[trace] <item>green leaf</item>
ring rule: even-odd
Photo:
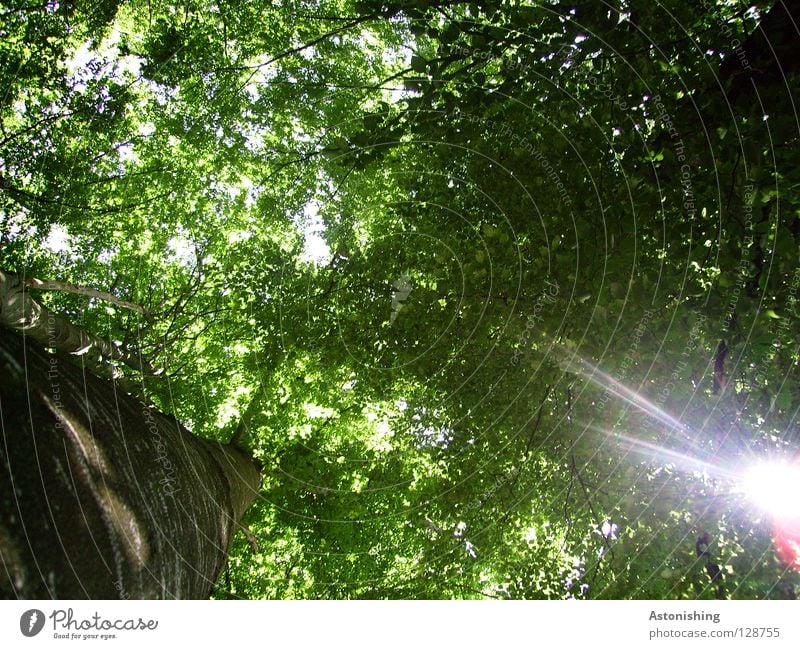
[[[415,71],[420,73],[424,73],[427,69],[428,63],[425,59],[420,56],[416,55],[412,55],[410,63],[410,67]]]

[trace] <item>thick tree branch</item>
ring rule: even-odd
[[[261,393],[265,386],[264,383],[260,383],[245,411],[240,419],[234,432],[229,442],[230,445],[241,448],[243,442],[249,434],[250,430],[250,425],[260,407],[261,399]]]
[[[76,285],[65,282],[49,280],[42,280],[31,277],[25,277],[22,282],[26,287],[37,290],[66,292],[89,297],[93,297],[139,313],[144,315],[148,313],[144,307],[125,301],[109,293],[95,289]]]
[[[147,361],[108,341],[92,334],[75,325],[63,316],[49,311],[32,298],[26,289],[26,285],[22,277],[0,270],[0,325],[23,332],[29,337],[46,347],[63,352],[86,357],[92,362],[100,364],[104,361],[113,360],[121,362],[143,374],[150,375],[158,374]]]
[[[237,524],[238,528],[242,531],[253,553],[256,554],[260,551],[258,542],[255,536],[252,532],[250,528],[239,521]]]

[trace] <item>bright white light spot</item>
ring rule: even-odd
[[[97,259],[100,263],[105,264],[110,263],[119,252],[119,248],[112,248],[110,249],[104,249],[97,255]]]
[[[330,408],[311,403],[305,403],[303,407],[307,417],[312,418],[328,418],[333,417],[336,411]]]
[[[187,268],[192,266],[195,258],[193,246],[190,241],[182,236],[174,236],[168,241],[167,245],[173,259]]]
[[[304,251],[304,258],[317,263],[322,264],[329,260],[330,256],[330,251],[324,239],[316,233],[311,233],[306,235],[306,243]]]
[[[138,162],[138,157],[134,150],[133,143],[127,142],[117,146],[117,150],[118,156],[121,162],[134,162],[132,163]]]
[[[318,212],[319,206],[314,200],[304,206],[302,216],[295,219],[296,224],[303,234],[304,238],[304,249],[301,259],[306,262],[321,264],[329,263],[331,256],[331,252],[324,238],[325,226]]]
[[[478,557],[475,551],[475,547],[471,542],[467,541],[465,541],[465,548],[469,556],[474,559]]]
[[[604,521],[601,526],[600,532],[606,539],[616,540],[616,534],[618,530],[618,526],[610,521]]]
[[[250,231],[240,230],[236,230],[228,233],[227,238],[229,243],[233,244],[250,239],[253,233]]]
[[[86,41],[77,49],[73,52],[71,57],[66,62],[67,71],[72,75],[77,75],[86,69],[90,61],[94,58],[94,54],[91,49],[91,42]]]
[[[800,466],[782,462],[773,462],[754,465],[743,475],[742,490],[746,497],[758,507],[778,519],[795,519],[800,517]]]
[[[66,228],[61,225],[57,224],[52,226],[47,238],[44,242],[44,247],[55,253],[70,252],[71,248],[70,237]]]

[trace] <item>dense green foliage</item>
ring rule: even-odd
[[[269,598],[757,598],[792,597],[799,580],[773,554],[768,519],[737,492],[736,471],[754,458],[797,448],[800,212],[796,67],[788,54],[799,39],[765,2],[534,1],[442,2],[317,1],[184,3],[94,1],[0,3],[0,268],[102,289],[149,309],[146,316],[78,295],[47,292],[42,300],[92,332],[117,340],[165,372],[138,378],[149,397],[200,435],[227,441],[244,420],[245,444],[266,467],[262,496],[245,517],[259,548],[238,537],[216,597]],[[645,411],[601,374],[623,383],[675,419]]]

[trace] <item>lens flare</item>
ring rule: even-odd
[[[774,518],[782,520],[800,518],[800,466],[783,462],[757,463],[744,474],[742,485],[743,492],[748,499],[760,509]]]
[[[754,465],[743,476],[742,491],[754,504],[770,516],[772,521],[772,532],[776,553],[784,563],[795,570],[800,571],[800,459],[796,459],[793,463],[785,462],[771,462]]]
[[[628,449],[661,461],[672,463],[683,472],[700,472],[712,478],[725,481],[733,492],[743,495],[757,508],[769,517],[776,554],[789,567],[800,572],[800,455],[790,461],[766,461],[755,464],[743,472],[734,463],[734,458],[721,462],[710,462],[660,444],[638,439],[633,436],[606,430],[589,422],[585,430],[595,430],[626,445]],[[674,416],[563,345],[552,343],[548,349],[554,353],[554,359],[565,372],[576,374],[605,390],[669,430],[671,436],[702,450],[694,441],[702,436]]]

